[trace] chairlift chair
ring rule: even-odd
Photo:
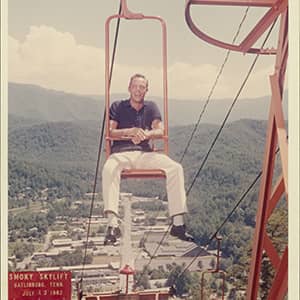
[[[168,102],[167,79],[167,42],[166,23],[160,16],[146,16],[140,13],[134,13],[128,10],[126,0],[121,0],[121,13],[113,15],[107,18],[105,25],[105,100],[106,118],[105,127],[106,131],[105,135],[105,139],[106,159],[111,155],[111,143],[115,140],[122,140],[127,138],[115,138],[110,135],[109,121],[110,97],[110,71],[109,32],[110,22],[114,19],[140,20],[147,19],[151,19],[159,21],[161,23],[162,31],[162,50],[163,82],[163,116],[164,132],[163,136],[154,138],[162,140],[163,144],[163,149],[153,149],[153,151],[159,151],[168,154]],[[134,178],[165,178],[166,176],[165,172],[160,169],[124,169],[121,174],[121,179]],[[152,143],[155,141],[152,138]]]

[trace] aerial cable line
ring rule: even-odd
[[[151,263],[157,252],[162,244],[164,240],[168,234],[171,226],[173,224],[169,224],[168,228],[165,232],[161,239],[150,258],[147,264],[143,267],[143,271],[142,272],[139,276],[139,278],[136,283],[136,287],[139,284],[143,276],[147,270],[147,269]],[[147,236],[145,239],[144,243],[146,243]],[[149,236],[149,232],[148,230],[148,234]],[[135,262],[137,258],[138,257],[136,257]]]
[[[183,160],[185,156],[193,138],[195,133],[198,128],[201,119],[204,113],[214,91],[216,87],[220,77],[228,60],[231,50],[228,50],[225,56],[225,58],[222,64],[215,80],[210,91],[206,101],[201,112],[200,113],[197,121],[193,129],[189,139],[186,146],[180,159],[180,164]],[[243,24],[247,16],[250,7],[248,6],[240,23],[237,31],[232,41],[232,44],[234,44],[239,34]]]
[[[257,182],[260,178],[262,174],[262,172],[261,170],[254,180],[243,194],[239,200],[224,220],[218,227],[215,232],[215,233],[212,234],[207,243],[208,246],[217,235],[218,233],[227,222],[233,214],[240,204],[244,199]],[[277,154],[280,150],[279,146],[275,152],[276,156]]]
[[[262,171],[260,171],[256,178],[254,180],[250,185],[233,208],[224,220],[218,227],[214,233],[212,234],[207,243],[208,246],[217,235],[218,233],[227,222],[233,214],[240,204],[244,199],[260,178],[262,174]],[[280,149],[278,147],[275,153],[276,154],[278,153]]]
[[[208,242],[204,248],[206,250],[213,239],[228,220],[232,215],[237,208],[244,199],[249,192],[253,187],[261,176],[262,175],[262,171],[260,171],[260,172],[256,177],[247,190],[243,194],[242,196],[237,203],[218,228],[211,236]],[[218,133],[208,153],[205,158],[206,161],[208,159],[207,158],[216,141],[219,136],[221,131],[224,126],[233,107],[236,102],[237,99],[245,84],[248,79],[250,74],[253,69],[254,65],[255,65],[260,54],[257,54],[239,90],[236,97],[233,102],[222,124],[221,128]],[[188,269],[194,262],[202,252],[202,248],[201,250],[200,248],[197,254],[187,266],[180,272],[176,278],[177,279],[181,277]],[[264,40],[262,44],[261,48],[263,48],[269,37],[276,23],[277,19],[273,22],[273,23]],[[203,162],[195,177],[193,182],[194,184],[195,180],[199,174],[204,164]],[[276,155],[279,151],[279,147],[276,151]],[[191,189],[193,185],[193,183],[190,187],[188,193]]]
[[[217,85],[219,79],[228,60],[231,50],[228,50],[226,54],[225,58],[222,64],[215,80],[203,108],[199,115],[197,122],[194,127],[191,135],[179,161],[181,163],[183,160],[191,143],[191,142],[198,127],[201,119],[204,113],[212,95]],[[241,21],[238,27],[237,31],[234,36],[232,42],[233,43],[235,42],[239,34],[244,23],[250,8],[249,6],[248,6],[245,11]],[[158,244],[154,252],[151,256],[144,270],[151,264],[152,260],[155,256],[159,248],[162,244],[169,230],[171,225],[168,228],[168,229],[164,235],[163,235],[161,240]],[[144,243],[145,243],[148,237],[149,233],[148,234],[145,239]],[[141,253],[138,253],[138,254],[135,260],[136,260],[138,256]],[[144,273],[144,271],[141,275],[141,278]]]
[[[236,210],[244,199],[245,199],[248,194],[252,189],[260,178],[262,174],[262,171],[260,171],[244,193],[232,209],[228,214],[221,224],[219,225],[215,231],[210,237],[208,241],[204,247],[206,250],[212,241],[217,235],[224,225],[225,225]],[[177,278],[179,278],[184,272],[188,270],[188,269],[195,261],[198,258],[202,251],[202,247],[197,254],[185,268],[178,276]],[[280,149],[278,147],[275,153],[276,154],[278,153]]]
[[[223,121],[219,130],[218,131],[216,136],[213,141],[198,170],[196,174],[193,179],[191,184],[187,191],[187,196],[188,196],[199,175],[207,160],[211,152],[225,125],[233,108],[237,101],[250,76],[251,72],[252,72],[260,54],[257,54],[250,67],[247,74],[232,103]],[[273,29],[277,19],[273,22],[273,23],[270,29],[267,34],[265,39],[262,44],[261,48],[263,48],[269,37]]]
[[[96,168],[93,187],[92,198],[90,209],[89,219],[86,239],[84,256],[83,260],[82,267],[80,282],[81,286],[80,287],[81,291],[82,289],[83,274],[86,262],[87,253],[88,241],[90,232],[90,228],[91,220],[93,209],[95,197],[98,175],[99,167],[101,159],[102,148],[104,132],[106,117],[106,109],[104,108],[101,131],[100,139],[99,143],[97,159]],[[119,32],[120,22],[120,18],[118,18],[116,27],[112,57],[110,72],[109,77],[109,84],[110,86],[111,82],[115,57],[117,45],[117,41]],[[122,7],[121,1],[120,0],[119,10],[118,14],[120,15]]]
[[[262,173],[262,171],[259,172],[259,173],[253,181],[248,188],[243,194],[239,200],[221,224],[222,225],[219,225],[214,233],[213,233],[204,247],[204,249],[207,249],[210,244],[220,230],[225,224],[233,214],[242,201],[243,201],[249,192],[254,186],[257,182],[260,177],[261,177]],[[191,261],[179,274],[176,278],[180,278],[189,268],[195,261],[199,256],[203,250],[203,248],[201,247],[194,258]]]
[[[158,244],[154,251],[151,255],[149,260],[146,266],[144,267],[146,268],[151,264],[152,260],[155,256],[158,250],[162,244],[168,233],[172,224],[173,223],[170,223],[162,238]],[[150,231],[147,231],[147,233],[143,239],[143,244],[145,244],[147,240],[150,233]],[[134,264],[143,250],[142,246],[141,249],[136,256],[134,260]],[[160,214],[159,213],[163,207],[163,205],[162,204],[159,208],[155,217],[156,217]],[[139,283],[139,280],[136,282]],[[162,202],[163,204],[163,200],[161,200]],[[143,271],[142,276],[144,273]]]
[[[165,232],[161,240],[158,244],[155,250],[151,256],[149,261],[148,262],[146,266],[144,266],[145,269],[149,266],[152,260],[155,256],[158,250],[162,244],[164,240],[167,235],[172,224],[169,224],[168,228]]]

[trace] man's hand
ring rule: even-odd
[[[132,128],[130,128],[126,129],[126,135],[130,137],[137,137],[137,136],[142,139],[145,138],[145,132],[142,128],[134,127]]]
[[[140,144],[142,140],[138,137],[136,137],[138,136],[134,137],[130,140],[136,145]]]
[[[138,128],[134,127],[135,128],[130,128],[128,131],[128,135],[132,136],[132,139],[131,139],[134,144],[138,144],[147,139],[148,137],[147,131],[143,130],[142,128]]]

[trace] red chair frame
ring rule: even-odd
[[[168,154],[168,101],[167,78],[167,37],[166,26],[165,22],[161,17],[155,16],[146,16],[140,13],[134,13],[128,10],[126,0],[121,0],[121,13],[108,17],[105,24],[105,96],[106,118],[106,136],[105,134],[106,157],[108,158],[111,153],[111,142],[117,139],[112,137],[111,138],[109,126],[110,90],[110,68],[109,37],[109,30],[110,22],[114,19],[129,19],[137,20],[150,19],[157,20],[161,23],[162,29],[162,47],[163,81],[163,93],[164,105],[163,112],[164,116],[163,120],[164,128],[164,135],[159,139],[162,139],[164,143],[164,147],[163,152]],[[165,178],[165,171],[158,169],[132,169],[123,171],[120,178]]]

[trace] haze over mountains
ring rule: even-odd
[[[88,96],[71,94],[60,91],[46,89],[35,85],[13,83],[9,83],[8,90],[8,96],[9,114],[21,117],[25,119],[31,119],[32,123],[37,123],[47,121],[51,122],[66,121],[95,120],[101,120],[103,114],[104,100],[104,96]],[[196,122],[204,106],[206,99],[202,99],[198,101],[192,100],[179,100],[169,99],[169,126],[189,125]],[[244,119],[266,120],[268,116],[270,96],[251,99],[238,99],[230,115],[229,122]],[[221,124],[234,99],[234,94],[232,99],[211,99],[202,118],[203,123]],[[125,94],[121,95],[111,95],[112,101],[118,99],[125,99],[128,95]],[[284,114],[287,120],[287,101],[284,100]],[[162,99],[155,98],[159,106],[162,107]],[[287,98],[286,92],[284,99]]]

